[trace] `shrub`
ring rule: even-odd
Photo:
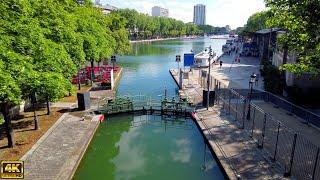
[[[264,78],[264,86],[265,90],[276,94],[282,94],[282,93],[284,86],[284,80],[282,76],[281,72],[278,67],[272,65],[271,62],[267,61],[264,61],[263,64],[263,69],[261,70],[261,74]]]

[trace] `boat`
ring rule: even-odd
[[[229,35],[214,35],[209,38],[211,39],[229,39]]]
[[[194,67],[208,67],[209,65],[209,52],[207,51],[203,51],[195,55],[194,60]],[[215,52],[213,52],[213,58],[211,60],[211,64],[215,62],[215,59],[216,61],[218,57],[217,56]]]

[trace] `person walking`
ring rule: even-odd
[[[222,64],[223,62],[220,60],[220,70],[222,66]]]

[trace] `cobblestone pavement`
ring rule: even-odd
[[[47,180],[60,179],[58,180],[70,179],[78,164],[99,123],[99,121],[84,120],[80,117],[67,113],[65,113],[32,148],[32,149],[20,159],[24,160],[25,174],[25,179],[30,180]]]

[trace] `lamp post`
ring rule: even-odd
[[[210,83],[211,75],[211,63],[212,53],[212,49],[210,45],[209,47],[209,59],[208,57],[209,65],[209,69],[207,83],[207,111],[209,108],[209,103],[210,101],[209,102],[210,92],[210,85],[211,81]]]
[[[182,89],[182,81],[181,83],[182,79],[180,76],[180,68],[181,56],[180,55],[176,55],[176,61],[178,64],[178,73],[179,85],[180,87],[178,88]]]
[[[248,107],[247,120],[250,120],[251,103],[253,89],[253,85],[255,81],[256,77],[256,74],[252,73],[252,76],[251,74],[249,83],[250,91],[248,104]]]

